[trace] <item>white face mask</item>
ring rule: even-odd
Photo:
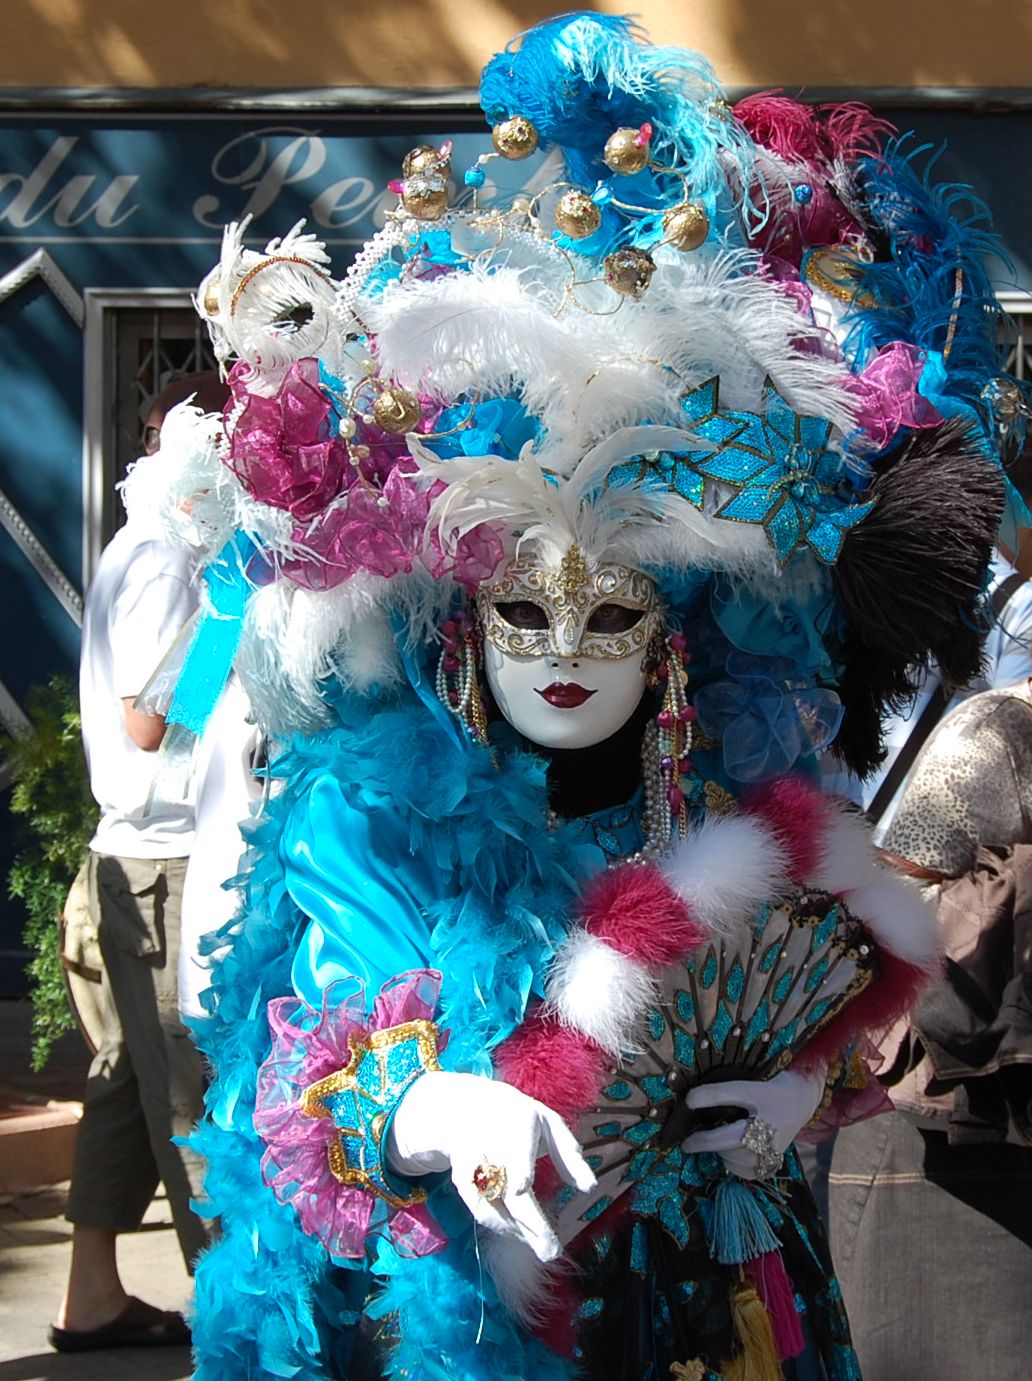
[[[592,657],[569,657],[511,654],[485,641],[484,661],[487,680],[500,712],[515,729],[533,743],[545,748],[570,749],[585,748],[605,741],[626,723],[640,703],[646,686],[645,657],[641,653],[617,660]]]
[[[639,571],[617,566],[588,568],[578,548],[572,546],[558,567],[551,570],[514,563],[492,587],[482,587],[476,602],[484,635],[484,661],[487,680],[499,710],[513,727],[533,743],[546,748],[578,749],[604,742],[626,723],[640,703],[646,684],[645,667],[648,643],[659,626],[659,605],[653,582]]]

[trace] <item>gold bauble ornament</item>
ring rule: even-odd
[[[630,175],[642,171],[648,163],[650,155],[648,140],[643,140],[641,130],[627,127],[615,130],[605,145],[603,156],[606,165],[617,174]]]
[[[691,251],[703,244],[707,237],[710,226],[709,218],[704,206],[697,202],[684,202],[670,209],[663,217],[663,226],[666,240],[676,248],[683,251]]]
[[[409,178],[419,174],[438,173],[446,179],[451,173],[450,158],[439,149],[430,145],[421,145],[414,148],[405,155],[402,166],[403,177]]]
[[[516,115],[496,125],[492,131],[492,143],[496,152],[507,159],[517,161],[527,158],[536,151],[538,144],[538,134],[532,123],[524,116]]]
[[[987,397],[995,417],[1004,422],[1012,421],[1018,414],[1022,406],[1022,394],[1017,384],[1006,376],[996,376],[983,391],[983,397]]]
[[[625,246],[610,253],[603,261],[605,282],[622,296],[640,297],[649,285],[656,266],[650,254],[634,247]]]
[[[438,220],[447,208],[449,199],[447,186],[442,176],[421,174],[405,178],[402,188],[402,203],[409,214],[420,220]]]
[[[206,285],[203,297],[202,306],[205,315],[212,317],[218,316],[220,309],[220,300],[219,296],[220,286],[220,279],[219,275],[214,275]]]
[[[601,224],[601,214],[598,207],[587,193],[577,190],[569,190],[560,199],[555,211],[556,226],[569,238],[577,240],[585,238],[595,233]]]
[[[400,435],[411,431],[421,419],[422,413],[418,398],[409,390],[396,385],[388,385],[375,398],[372,406],[373,418],[377,426],[385,432]]]

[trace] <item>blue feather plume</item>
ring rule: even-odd
[[[739,237],[738,218],[725,199],[728,172],[740,188],[754,184],[752,142],[730,115],[712,68],[700,54],[676,47],[646,45],[636,24],[628,17],[581,12],[547,21],[522,36],[487,64],[481,80],[481,105],[492,126],[518,113],[533,123],[542,142],[562,147],[569,181],[591,190],[599,181],[610,184],[619,200],[661,211],[681,200],[685,188],[680,178],[650,170],[631,177],[614,176],[601,158],[607,140],[617,128],[653,125],[652,156],[661,165],[676,165],[687,172],[691,197],[704,204],[712,222],[727,236]],[[604,205],[602,230],[591,237],[590,252],[604,251],[608,244],[635,240],[640,221]]]

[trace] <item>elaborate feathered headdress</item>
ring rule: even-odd
[[[394,184],[398,206],[341,279],[331,278],[324,248],[297,228],[259,254],[243,248],[242,227],[228,228],[221,261],[197,293],[233,390],[221,447],[191,473],[224,514],[211,555],[217,579],[241,589],[235,653],[261,717],[280,733],[320,721],[327,678],[360,693],[379,693],[403,676],[404,656],[433,640],[434,621],[517,552],[554,563],[569,546],[648,571],[699,653],[692,670],[702,684],[756,683],[840,693],[846,709],[837,747],[861,771],[878,759],[880,713],[922,661],[936,657],[948,679],[966,680],[978,665],[979,598],[1006,491],[998,454],[1022,416],[1023,401],[997,369],[995,301],[981,264],[986,232],[956,217],[956,191],[931,188],[887,126],[859,106],[809,108],[772,94],[729,107],[697,54],[648,46],[629,20],[583,13],[545,22],[487,65],[482,86],[492,146],[458,177],[447,146],[414,148]],[[553,151],[528,192],[505,204],[492,192],[492,160],[521,160],[540,148]]]

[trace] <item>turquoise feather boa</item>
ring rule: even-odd
[[[310,738],[297,740],[271,770],[283,784],[256,831],[242,883],[243,915],[215,939],[231,946],[214,971],[210,1016],[196,1025],[197,1038],[214,1071],[206,1118],[192,1143],[209,1161],[206,1212],[221,1218],[223,1235],[198,1265],[194,1334],[198,1381],[288,1376],[310,1381],[343,1372],[368,1279],[362,1271],[332,1263],[318,1243],[303,1233],[292,1210],[279,1204],[259,1176],[262,1146],[251,1126],[257,1071],[270,1046],[264,1009],[271,999],[290,992],[290,965],[307,922],[287,896],[278,849],[285,825],[301,809],[312,780],[330,770],[348,789],[389,795],[414,852],[427,852],[455,880],[450,896],[427,913],[428,945],[443,976],[441,1023],[451,1034],[446,1060],[451,1067],[491,1074],[491,1050],[521,1022],[528,1000],[541,994],[544,969],[565,933],[580,883],[603,863],[600,853],[564,828],[547,831],[544,764],[517,750],[498,755],[456,744],[413,697]],[[443,1254],[413,1262],[397,1256],[384,1241],[374,1244],[373,1273],[380,1285],[376,1313],[401,1317],[401,1339],[392,1357],[390,1374],[429,1379],[507,1381],[531,1375],[557,1381],[569,1374],[567,1364],[526,1335],[494,1301],[490,1282],[480,1271],[467,1215],[454,1214],[455,1235]],[[448,1218],[451,1189],[436,1192],[434,1209]]]

